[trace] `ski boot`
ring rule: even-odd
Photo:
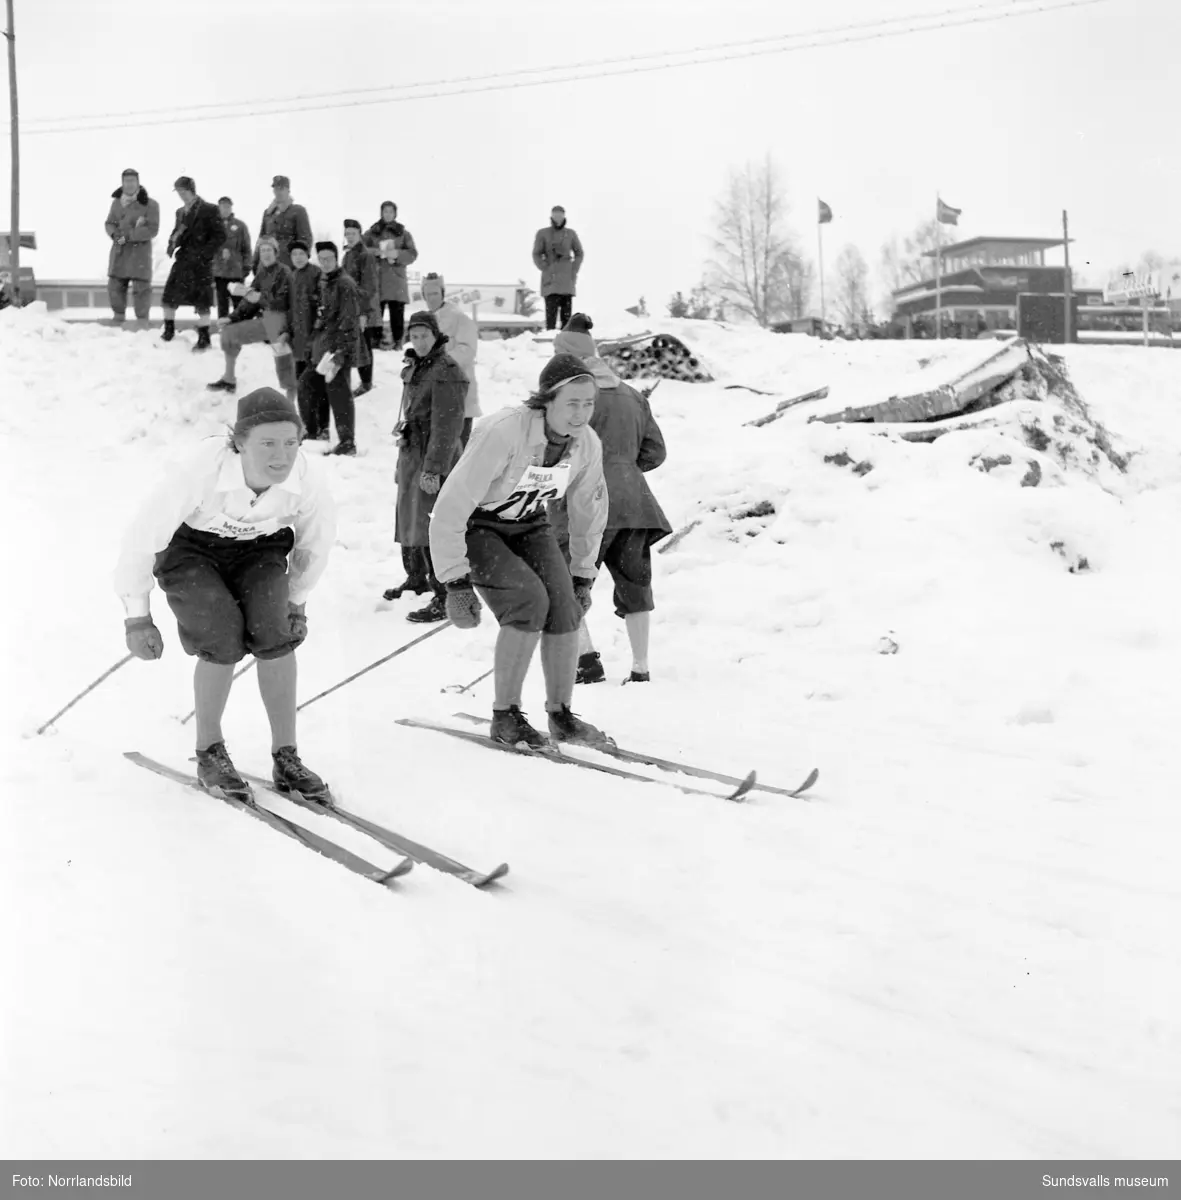
[[[568,705],[563,705],[560,709],[548,711],[548,723],[551,739],[556,743],[566,742],[575,745],[580,745],[598,749],[611,748],[615,745],[613,740],[596,727],[582,720],[572,713]]]
[[[447,619],[445,599],[436,593],[432,597],[431,601],[423,608],[407,614],[407,620],[416,623],[431,623]]]
[[[236,382],[223,379],[219,379],[206,385],[206,390],[215,392],[219,391],[223,391],[231,395],[235,394],[237,386]]]
[[[202,352],[211,349],[211,335],[210,326],[198,326],[198,335],[197,340],[192,349],[192,353]]]
[[[326,455],[333,456],[343,456],[356,457],[357,451],[354,442],[341,441],[333,448],[325,453]]]
[[[276,790],[283,793],[298,792],[307,800],[330,804],[331,798],[328,788],[322,779],[303,764],[299,757],[295,746],[283,746],[272,753],[273,762],[272,777]]]
[[[160,339],[165,342],[169,342],[173,340],[175,336],[175,319],[165,319],[163,325],[163,331]]]
[[[626,682],[630,683],[639,682],[650,682],[650,673],[646,671],[644,672],[639,672],[633,669],[630,673]]]
[[[224,741],[218,741],[206,749],[197,751],[197,777],[202,786],[208,790],[216,790],[231,798],[253,804],[253,795],[249,786],[238,772],[229,756]]]
[[[387,601],[398,600],[405,592],[419,595],[431,590],[429,582],[424,579],[407,578],[401,585],[384,590],[383,599]]]
[[[607,678],[598,652],[589,652],[579,656],[575,682],[579,684],[591,684],[603,681]]]
[[[490,730],[491,740],[510,746],[523,745],[530,749],[542,749],[548,744],[544,735],[530,724],[517,705],[513,705],[506,710],[494,710]]]

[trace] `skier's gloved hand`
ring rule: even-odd
[[[436,473],[423,472],[420,477],[420,489],[429,494],[437,494],[440,488],[440,475]]]
[[[447,616],[458,629],[469,629],[476,627],[480,622],[481,604],[472,586],[469,575],[461,579],[446,583],[446,599],[445,604]]]
[[[583,614],[587,613],[592,603],[592,591],[594,584],[594,579],[575,577],[573,579],[575,597],[581,607]]]
[[[150,616],[125,619],[125,638],[127,647],[134,656],[143,660],[155,660],[161,658],[163,651],[163,642],[161,634]]]
[[[308,627],[304,604],[289,603],[289,609],[291,632],[292,638],[296,641],[293,649],[303,643],[308,633]]]

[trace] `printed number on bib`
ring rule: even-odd
[[[528,467],[509,496],[495,506],[489,506],[484,510],[504,520],[523,520],[534,516],[539,513],[548,501],[559,499],[565,494],[569,483],[570,463],[560,463],[552,468],[533,466]]]

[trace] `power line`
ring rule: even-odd
[[[808,36],[826,38],[830,35],[787,34],[754,42],[733,43],[699,51],[663,52],[665,58],[700,54],[685,61],[631,65],[640,60],[663,57],[657,53],[563,67],[537,68],[469,78],[473,81],[487,80],[474,87],[462,86],[470,80],[442,81],[320,94],[325,98],[380,91],[388,94],[369,98],[310,104],[296,108],[220,112],[194,115],[195,107],[208,108],[225,106],[194,106],[176,110],[154,110],[148,114],[125,114],[133,119],[103,124],[79,124],[50,129],[25,129],[25,136],[46,136],[65,133],[144,128],[161,125],[234,120],[306,113],[537,87],[633,74],[639,74],[835,46],[989,23],[1034,14],[1087,7],[1111,0],[1059,0],[1020,9],[992,10],[985,4],[922,16],[894,18],[894,22],[930,20],[934,16],[956,15],[951,20],[868,33],[863,31],[891,22],[880,21],[839,28],[853,31],[850,36],[767,47],[764,43]],[[593,69],[595,73],[544,79],[519,79],[523,75]],[[733,45],[753,47],[736,53],[722,53]],[[254,101],[263,104],[296,103],[292,100]],[[966,17],[962,14],[984,8],[984,15]],[[395,89],[411,94],[389,95]],[[414,90],[428,87],[439,89],[423,92]]]
[[[1011,6],[1024,0],[993,0],[990,2],[920,14],[912,14],[730,42],[691,47],[679,51],[667,50],[539,67],[397,84],[275,97],[158,108],[146,113],[140,110],[77,114],[54,117],[34,118],[24,124],[46,124],[182,114],[250,105],[272,105],[411,91],[423,88],[436,88],[587,69],[698,54],[752,48],[780,42],[871,29],[911,20],[963,15],[981,10],[990,11]]]

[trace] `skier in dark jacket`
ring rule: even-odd
[[[310,367],[300,376],[298,394],[300,412],[309,438],[318,438],[321,430],[327,428],[329,408],[336,424],[339,443],[328,453],[355,457],[355,406],[349,380],[351,367],[368,353],[360,323],[361,301],[357,286],[339,263],[339,248],[332,241],[315,243],[321,273],[318,297],[318,312],[312,334]]]
[[[406,329],[411,346],[405,354],[407,365],[402,374],[404,388],[398,422],[393,431],[400,447],[396,476],[397,492],[395,539],[400,546],[407,579],[403,585],[386,591],[385,599],[396,599],[405,591],[423,592],[429,588],[435,593],[429,605],[407,615],[411,622],[431,622],[445,619],[446,591],[434,576],[430,552],[429,526],[436,495],[461,454],[465,396],[468,389],[467,377],[447,352],[448,338],[441,333],[434,314],[424,311],[413,314]]]
[[[220,340],[225,359],[224,373],[220,379],[206,386],[208,390],[234,393],[236,389],[236,360],[245,345],[264,343],[272,347],[278,381],[292,404],[296,401],[296,382],[289,327],[291,300],[291,270],[277,261],[278,250],[273,238],[265,237],[258,242],[260,264],[255,272],[248,291],[238,284],[236,289],[244,292],[243,302],[221,330]]]
[[[297,239],[310,246],[313,241],[309,217],[305,208],[293,202],[290,193],[290,178],[277,174],[272,180],[273,201],[264,211],[260,222],[259,236],[269,235],[275,238],[279,248],[279,261],[288,266],[292,265],[289,249],[291,242]]]
[[[213,298],[213,261],[224,240],[225,233],[218,207],[200,198],[192,177],[182,176],[175,181],[174,188],[182,201],[182,207],[177,210],[174,228],[169,238],[167,252],[174,260],[163,291],[164,329],[161,340],[170,341],[175,337],[175,311],[182,306],[192,306],[197,312],[198,339],[193,351],[203,351],[210,348],[210,314]]]
[[[319,280],[321,275],[320,266],[310,261],[309,246],[297,239],[290,244],[289,251],[292,261],[290,326],[297,381],[307,368],[311,353],[312,336],[318,311]],[[325,430],[320,436],[328,436]]]
[[[344,270],[351,276],[358,287],[362,305],[361,325],[365,335],[365,341],[369,354],[369,361],[358,363],[359,386],[353,393],[356,398],[372,390],[373,368],[372,358],[373,342],[370,330],[375,322],[380,328],[381,312],[377,302],[378,282],[378,271],[375,259],[363,243],[360,223],[352,218],[344,221],[343,231],[346,248],[343,260]]]

